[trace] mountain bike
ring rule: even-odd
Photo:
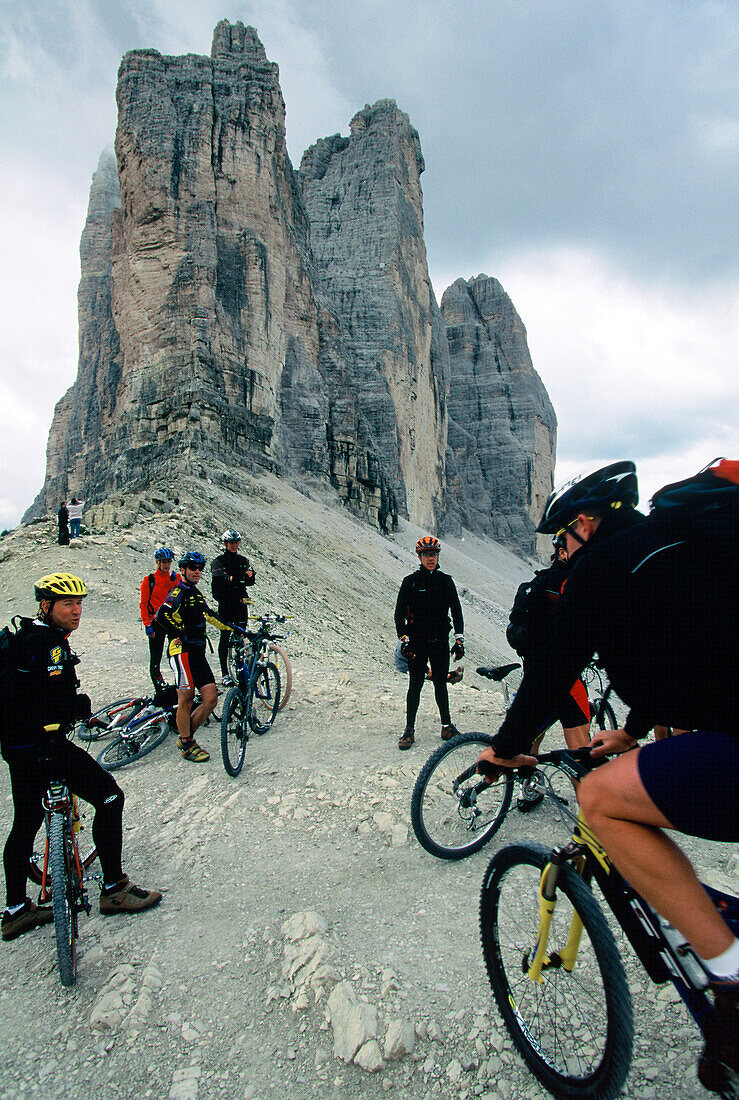
[[[269,640],[268,653],[269,658],[277,667],[280,677],[281,690],[278,711],[282,710],[286,705],[291,694],[293,677],[291,663],[285,650],[273,640]],[[244,662],[245,640],[244,635],[234,631],[230,637],[227,664],[229,675],[235,683],[238,679],[238,671]],[[280,621],[284,622],[287,617],[283,616]]]
[[[604,760],[592,760],[587,749],[557,751],[539,756],[537,773],[544,795],[575,828],[570,842],[550,850],[541,844],[521,843],[502,848],[493,856],[485,872],[480,899],[480,931],[486,968],[497,1006],[512,1039],[531,1070],[548,1091],[564,1100],[611,1100],[620,1092],[629,1071],[634,1037],[630,992],[619,950],[590,884],[595,883],[653,983],[662,984],[671,981],[703,1032],[714,1011],[707,992],[708,975],[685,938],[650,906],[620,875],[580,814],[562,804],[541,766],[548,764],[567,774],[573,785]],[[736,935],[739,931],[739,899],[706,886],[707,892]]]
[[[148,698],[135,696],[117,699],[96,711],[89,717],[77,723],[75,733],[80,740],[90,742],[98,740],[114,732],[118,729],[126,725],[133,716],[150,702]]]
[[[61,984],[69,987],[76,981],[77,961],[76,943],[78,913],[83,909],[89,916],[91,908],[85,884],[92,879],[99,880],[101,876],[86,874],[97,855],[95,848],[83,856],[78,843],[78,834],[81,828],[77,799],[62,780],[52,779],[44,799],[46,834],[46,842],[41,874],[40,904],[52,903],[57,954]]]
[[[226,695],[221,720],[221,745],[223,762],[226,772],[233,777],[238,776],[243,766],[250,728],[256,734],[263,734],[271,727],[279,707],[281,688],[279,669],[269,658],[270,642],[282,636],[271,633],[273,626],[286,620],[284,616],[272,614],[258,618],[259,626],[256,631],[244,631],[241,637],[235,630],[230,638],[237,638],[232,647],[238,653],[233,662],[236,683]],[[244,644],[243,637],[249,640],[249,648]]]
[[[125,717],[123,724],[112,724],[112,729],[118,733],[111,742],[102,749],[97,758],[98,763],[108,772],[124,767],[148,754],[165,740],[170,728],[176,728],[175,712],[177,707],[176,689],[168,688],[170,699],[162,699],[162,706],[152,698],[136,701],[142,703],[139,707],[124,713]]]
[[[423,848],[436,857],[449,860],[464,858],[480,850],[498,831],[510,808],[516,786],[521,790],[521,803],[531,802],[538,793],[534,776],[520,776],[507,770],[493,783],[477,773],[477,759],[481,751],[493,745],[493,736],[482,733],[466,733],[440,745],[425,763],[415,784],[411,800],[411,823],[416,837]],[[601,729],[614,729],[618,726],[609,701],[610,685],[605,688],[602,671],[593,663],[586,671],[598,686],[592,705],[594,723]],[[502,684],[506,712],[512,700],[508,677],[521,666],[518,662],[501,666],[477,668],[478,675]],[[566,802],[570,791],[566,787],[566,794],[560,795]],[[539,736],[539,740],[550,726],[550,722]]]

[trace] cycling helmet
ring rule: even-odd
[[[241,534],[235,529],[227,529],[220,538],[223,543],[234,542],[240,542],[242,538]]]
[[[186,551],[178,561],[178,566],[183,569],[187,567],[204,569],[206,563],[206,559],[200,552],[192,551]]]
[[[612,508],[625,507],[635,507],[638,501],[638,486],[635,464],[627,460],[611,464],[586,475],[579,475],[564,484],[550,495],[536,531],[546,534],[555,534],[570,523],[579,513],[593,510],[601,514]]]
[[[34,586],[35,598],[40,604],[42,600],[54,600],[67,598],[84,598],[87,594],[87,590],[83,581],[78,577],[68,573],[56,573],[47,575],[39,579]]]
[[[171,549],[164,547],[156,550],[154,556],[156,561],[173,561],[174,555]]]
[[[441,545],[438,539],[432,536],[424,536],[419,539],[416,545],[416,553],[420,555],[425,552],[439,553],[441,549]]]

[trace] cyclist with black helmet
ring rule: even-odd
[[[112,777],[91,756],[66,738],[75,721],[92,713],[88,696],[78,692],[77,659],[70,650],[69,635],[78,628],[87,591],[84,581],[72,574],[56,573],[41,577],[34,589],[39,608],[35,619],[22,618],[8,654],[0,726],[2,754],[10,770],[14,818],[4,851],[7,906],[2,918],[2,939],[9,940],[53,919],[52,907],[36,906],[25,894],[35,836],[44,818],[43,799],[51,778],[62,778],[73,792],[96,809],[92,831],[104,875],[99,910],[104,914],[142,911],[158,903],[162,894],[132,885],[121,866],[123,793]]]
[[[647,519],[637,512],[638,489],[634,463],[618,462],[570,482],[549,498],[539,531],[562,534],[573,567],[558,606],[546,655],[529,663],[520,688],[495,739],[494,749],[481,754],[480,769],[533,762],[528,753],[531,740],[549,705],[576,678],[597,651],[613,687],[630,709],[623,730],[599,732],[591,742],[593,755],[622,754],[587,776],[580,786],[580,800],[586,820],[627,881],[687,938],[706,966],[715,998],[715,1014],[705,1029],[706,1044],[697,1069],[700,1082],[711,1091],[724,1092],[729,1081],[739,1079],[739,942],[715,909],[688,860],[663,830],[674,830],[714,840],[734,842],[739,839],[739,800],[727,779],[739,773],[739,652],[737,629],[739,618],[739,517],[735,508],[708,510],[695,522],[676,521],[654,511]],[[640,746],[640,742],[657,723],[693,732]]]
[[[164,644],[166,636],[163,628],[155,619],[156,613],[164,600],[181,579],[180,574],[170,569],[175,555],[170,548],[162,547],[155,551],[154,555],[156,566],[155,571],[144,578],[140,587],[140,614],[149,645],[150,657],[149,672],[156,693],[164,687],[164,681],[160,668]]]
[[[441,543],[434,536],[423,536],[416,545],[420,568],[404,578],[397,598],[394,617],[397,634],[401,643],[401,653],[408,661],[409,683],[406,702],[406,726],[397,746],[402,750],[408,749],[414,744],[415,732],[414,727],[427,667],[430,663],[433,686],[442,724],[441,735],[446,741],[459,733],[451,721],[447,683],[450,660],[449,640],[451,614],[456,638],[451,652],[456,662],[464,656],[463,615],[453,578],[438,568]]]
[[[195,742],[194,732],[205,722],[216,706],[218,695],[214,677],[205,655],[207,640],[206,621],[224,631],[231,631],[234,625],[223,623],[209,607],[204,597],[197,587],[206,563],[205,557],[198,551],[187,551],[178,561],[183,576],[157,610],[156,619],[169,637],[168,654],[178,692],[177,725],[179,734],[178,747],[184,759],[196,763],[204,763],[210,759],[210,754]],[[193,712],[192,707],[196,688],[200,690],[202,701]]]
[[[218,605],[218,614],[221,619],[242,627],[246,626],[248,619],[248,600],[246,589],[255,584],[255,574],[248,559],[238,553],[242,537],[239,531],[231,528],[223,532],[221,539],[224,546],[224,552],[215,558],[211,565],[212,580],[211,584],[212,594]],[[228,653],[230,634],[222,631],[219,641],[218,653],[223,686],[231,686],[233,682],[228,672]]]

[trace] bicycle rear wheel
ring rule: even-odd
[[[280,711],[285,707],[290,696],[292,688],[292,668],[288,657],[284,650],[278,644],[270,642],[269,647],[269,654],[270,658],[277,668],[280,676],[280,681],[281,695],[279,704],[277,709]]]
[[[568,865],[560,867],[555,896],[556,900],[540,983],[527,975],[540,934],[539,881],[552,853],[539,844],[522,844],[505,847],[494,855],[485,873],[480,902],[480,929],[486,967],[497,1005],[512,1038],[528,1065],[547,1090],[563,1100],[611,1100],[620,1092],[630,1066],[633,1032],[631,1004],[624,969],[613,938],[598,903],[579,875]],[[561,956],[577,916],[584,926],[574,964],[567,970]]]
[[[607,701],[603,701],[595,713],[595,718],[598,728],[602,730],[614,730],[618,728],[618,724],[612,707]]]
[[[137,760],[148,754],[166,739],[169,729],[167,712],[163,712],[149,717],[138,726],[133,727],[117,737],[101,751],[97,759],[99,764],[107,771],[113,771]]]
[[[60,813],[52,813],[49,830],[49,865],[52,893],[52,903],[57,953],[61,983],[65,986],[71,986],[76,980],[76,953],[77,919],[75,880],[76,872],[66,817]]]
[[[128,697],[113,701],[106,706],[93,713],[89,718],[77,723],[76,731],[78,738],[83,741],[94,741],[106,736],[115,730],[127,724],[139,709],[149,701],[143,698],[135,697]]]
[[[231,688],[227,694],[224,703],[221,721],[221,747],[224,766],[227,773],[233,777],[238,776],[243,766],[249,734],[248,723],[245,716],[244,698],[241,689],[237,686]]]
[[[493,738],[484,734],[470,733],[461,735],[441,745],[426,762],[417,779],[411,799],[411,821],[414,832],[421,846],[435,857],[450,860],[461,859],[481,849],[499,828],[511,804],[513,785],[513,774],[508,770],[494,782],[488,784],[477,771],[476,764],[480,751],[491,746]]]
[[[279,672],[274,663],[268,662],[260,668],[254,681],[253,692],[248,710],[249,722],[253,731],[258,734],[263,734],[267,732],[273,723],[279,706],[281,689]]]

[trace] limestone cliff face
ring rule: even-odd
[[[556,445],[556,417],[545,389],[531,362],[524,325],[498,280],[482,275],[468,281],[459,279],[443,294],[441,306],[449,343],[451,362],[451,382],[449,396],[449,459],[448,463],[449,509],[456,508],[463,524],[474,530],[482,530],[501,541],[512,543],[528,554],[536,551],[535,527],[551,489]]]
[[[446,439],[446,395],[449,383],[449,356],[443,325],[429,278],[423,232],[423,215],[420,179],[424,166],[418,134],[392,100],[383,100],[355,115],[348,139],[335,135],[312,146],[302,157],[299,178],[308,215],[318,287],[335,306],[342,325],[347,365],[356,395],[359,422],[357,426],[358,459],[366,468],[372,454],[397,494],[399,506],[418,524],[436,527],[442,509]],[[334,470],[341,441],[334,432]]]
[[[434,531],[467,525],[531,548],[531,517],[552,477],[554,417],[528,356],[522,324],[500,288],[454,284],[438,309],[428,276],[420,179],[424,167],[418,135],[391,99],[366,107],[353,118],[349,136],[323,138],[307,151],[296,174],[285,149],[285,109],[277,74],[253,28],[222,22],[215,29],[211,56],[166,57],[150,49],[126,54],[119,69],[116,161],[104,157],[94,177],[81,249],[79,373],[76,382],[58,405],[50,431],[46,482],[26,519],[53,509],[72,492],[94,504],[109,495],[175,479],[182,469],[262,464],[290,478],[306,473],[332,481],[340,499],[360,515],[385,527],[399,512]]]

